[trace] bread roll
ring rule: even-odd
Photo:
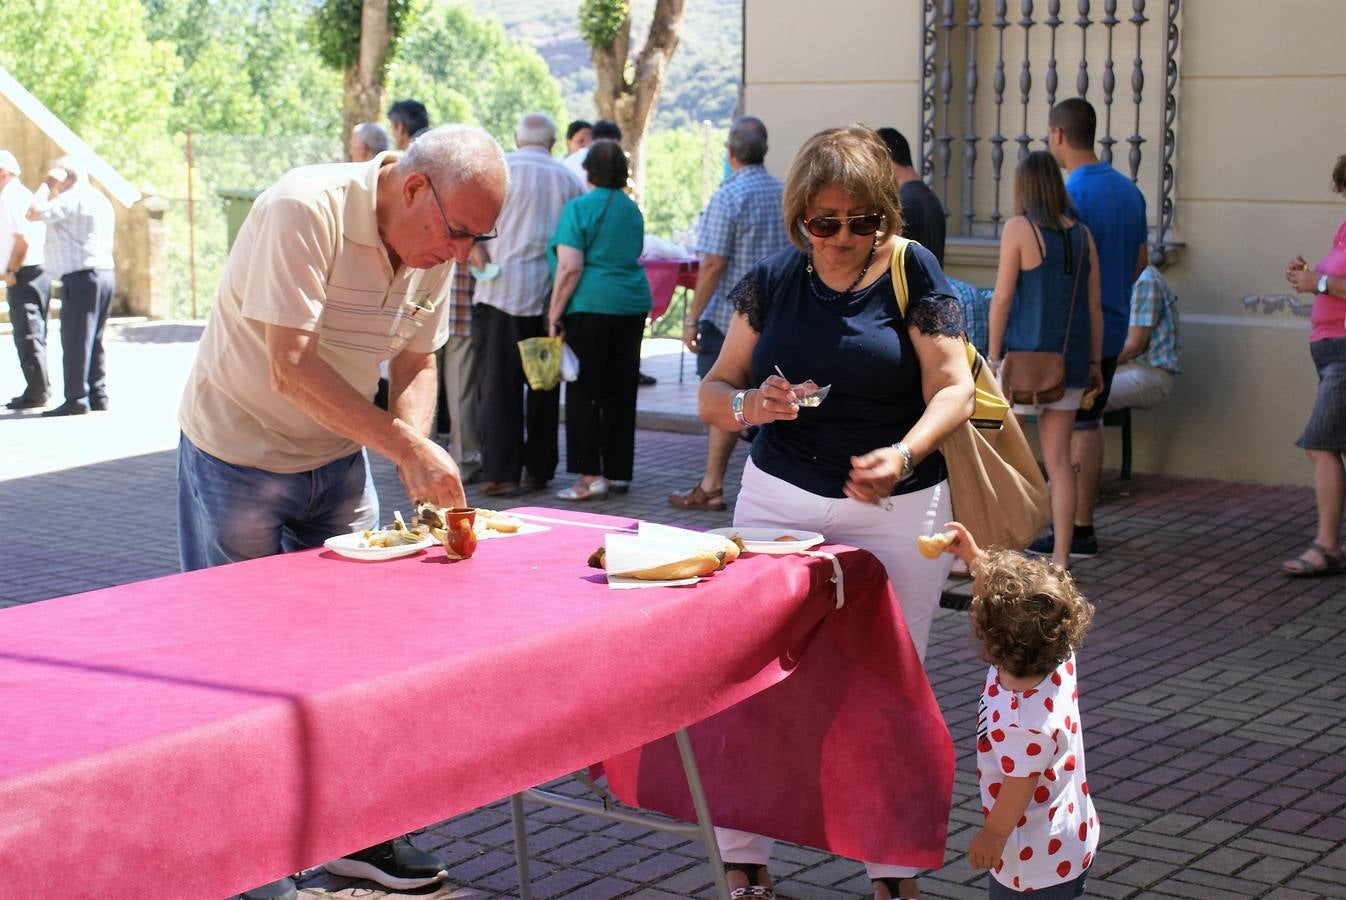
[[[697,551],[685,559],[655,567],[618,573],[612,573],[621,577],[655,581],[683,579],[709,574],[721,568],[725,552]]]
[[[955,533],[950,531],[929,535],[921,535],[916,538],[917,547],[922,556],[929,559],[936,559],[955,539]]]

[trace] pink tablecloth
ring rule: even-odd
[[[355,563],[315,550],[0,610],[0,898],[45,897],[71,876],[52,857],[77,861],[80,890],[104,899],[223,896],[472,808],[605,758],[618,788],[654,805],[678,806],[662,775],[665,761],[658,745],[638,757],[625,752],[785,682],[731,716],[711,719],[695,736],[714,804],[726,824],[757,825],[759,807],[745,804],[742,789],[785,777],[775,788],[801,820],[775,830],[848,852],[863,844],[876,849],[942,846],[953,753],[934,702],[891,606],[878,562],[868,553],[840,548],[850,602],[836,613],[828,560],[747,556],[694,588],[611,591],[584,561],[603,533],[592,528],[556,524],[548,532],[483,543],[471,561],[449,563],[439,549],[387,563]],[[874,758],[945,803],[943,809],[893,810],[855,785]],[[772,730],[734,737],[731,725],[765,721]],[[593,523],[620,521],[537,509],[533,512]],[[802,703],[794,683],[824,692]],[[767,768],[744,776],[743,763]]]
[[[648,319],[657,320],[666,312],[675,289],[680,286],[690,289],[694,288],[697,274],[699,270],[699,262],[696,258],[676,259],[641,258],[639,261],[644,268],[651,290],[653,305]]]

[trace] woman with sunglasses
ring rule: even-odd
[[[720,356],[699,389],[699,413],[706,423],[726,430],[761,425],[744,471],[734,517],[735,526],[778,526],[819,531],[830,541],[870,550],[883,562],[917,652],[923,657],[933,616],[949,569],[949,556],[928,560],[917,552],[916,537],[938,531],[952,516],[940,443],[973,413],[973,383],[965,356],[960,305],[931,252],[915,243],[902,256],[909,300],[905,317],[898,308],[890,267],[902,223],[898,188],[885,145],[869,127],[853,126],[819,132],[799,150],[786,180],[781,210],[793,247],[761,260],[732,291],[736,310]],[[717,828],[721,852],[740,896],[771,897],[766,865],[773,841],[766,837]],[[919,896],[916,866],[866,864],[878,899]],[[805,381],[831,386],[823,403],[800,406]]]

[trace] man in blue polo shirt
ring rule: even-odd
[[[1072,442],[1072,459],[1077,471],[1075,529],[1071,549],[1071,557],[1094,557],[1099,551],[1092,523],[1103,456],[1101,424],[1117,362],[1128,335],[1132,285],[1148,263],[1146,204],[1143,195],[1131,180],[1097,157],[1094,149],[1097,119],[1093,106],[1082,98],[1069,98],[1053,107],[1048,118],[1050,152],[1068,172],[1066,187],[1081,220],[1091,231],[1098,251],[1104,325],[1101,365],[1105,388],[1088,409],[1078,410]],[[1033,551],[1043,544],[1050,553],[1051,536],[1034,543]]]

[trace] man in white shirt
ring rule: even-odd
[[[559,389],[537,391],[527,388],[517,343],[523,339],[547,335],[544,310],[550,294],[551,275],[546,250],[565,203],[583,193],[582,185],[551,152],[556,136],[555,122],[543,113],[529,113],[520,118],[516,130],[517,150],[507,156],[511,186],[498,222],[499,238],[487,248],[491,261],[500,266],[497,277],[479,282],[474,290],[471,332],[480,388],[478,418],[481,430],[483,496],[513,495],[523,485],[529,489],[543,489],[554,474],[558,461]]]
[[[596,140],[605,139],[620,142],[622,138],[622,130],[613,121],[599,119],[586,131],[578,132],[589,136],[572,147],[568,139],[569,155],[564,159],[564,163],[580,182],[586,192],[590,189],[583,165],[588,153],[589,146]]]
[[[40,408],[46,404],[50,393],[46,362],[47,313],[50,297],[50,277],[43,268],[46,227],[42,223],[29,221],[26,214],[33,196],[19,181],[20,167],[14,155],[7,150],[0,150],[0,266],[3,272],[0,279],[5,286],[13,337],[26,386],[23,392],[6,403],[6,407],[15,410]]]
[[[44,417],[76,415],[108,409],[105,356],[102,338],[115,290],[113,247],[116,215],[106,197],[91,185],[82,164],[67,155],[55,160],[44,182],[36,191],[27,214],[28,221],[44,223],[47,231],[44,255],[46,270],[61,283],[61,336],[65,402],[42,413]]]

